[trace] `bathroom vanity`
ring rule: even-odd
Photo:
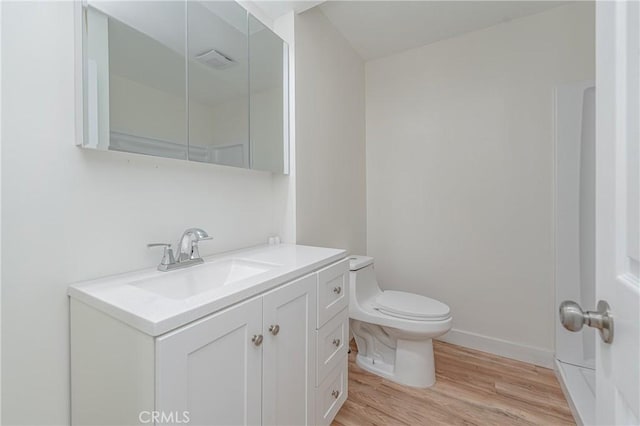
[[[178,424],[211,425],[252,424],[330,424],[347,397],[348,304],[348,262],[345,251],[287,244],[254,247],[207,258],[203,264],[170,272],[147,270],[72,285],[69,289],[71,322],[71,411],[73,424]]]

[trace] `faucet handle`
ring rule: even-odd
[[[159,247],[171,247],[171,244],[169,243],[148,243],[147,246],[148,248]]]
[[[172,244],[166,243],[151,243],[147,244],[147,248],[160,247],[164,247],[164,251],[162,260],[159,267],[163,265],[170,265],[175,263],[175,259],[171,245]]]

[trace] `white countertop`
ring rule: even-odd
[[[347,253],[343,250],[287,244],[263,245],[207,257],[204,264],[167,272],[160,272],[153,268],[74,284],[70,286],[68,292],[69,296],[85,303],[151,336],[158,336],[193,321],[273,288],[344,258]],[[171,298],[148,289],[156,278],[166,282],[171,277],[184,281],[192,277],[197,268],[205,268],[209,265],[231,259],[252,262],[259,262],[270,265],[270,270],[220,286],[215,287],[186,298]]]

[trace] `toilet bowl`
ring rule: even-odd
[[[410,386],[424,388],[432,386],[435,382],[435,368],[432,339],[442,335],[451,329],[452,319],[449,308],[446,304],[421,295],[397,291],[384,291],[380,289],[375,276],[373,258],[364,256],[350,256],[350,292],[349,311],[351,331],[356,341],[358,352],[356,363],[363,369],[398,383]]]

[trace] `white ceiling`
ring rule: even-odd
[[[487,27],[516,18],[537,13],[567,3],[558,1],[328,1],[318,6],[330,21],[364,60],[372,60],[405,50]]]
[[[291,11],[297,13],[301,13],[324,2],[324,0],[295,0],[291,1],[269,0],[259,0],[254,2],[254,4],[273,20]]]

